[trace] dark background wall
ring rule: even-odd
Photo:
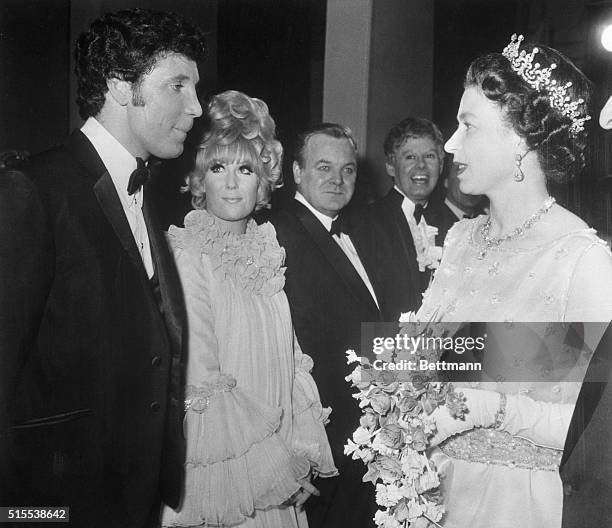
[[[293,195],[294,189],[291,173],[294,140],[298,133],[321,120],[323,93],[323,75],[325,40],[326,0],[221,0],[219,4],[218,27],[218,78],[217,91],[235,89],[264,100],[276,122],[278,137],[285,149],[284,164],[285,186],[274,195],[274,204]]]
[[[0,0],[0,150],[17,149],[38,152],[58,142],[80,123],[73,100],[75,89],[71,58],[74,39],[90,22],[104,12],[126,7],[143,6],[180,12],[209,32],[210,58],[201,68],[203,101],[219,90],[236,89],[266,100],[277,123],[279,137],[286,149],[286,196],[292,193],[290,162],[295,134],[322,119],[325,94],[324,67],[326,34],[343,39],[342,17],[333,27],[326,27],[327,0]],[[381,73],[377,68],[400,58],[384,39],[399,5],[385,0],[350,0],[345,7],[371,3],[371,87],[376,87],[375,93],[401,93],[403,86],[431,92],[432,105],[422,110],[423,117],[433,117],[447,138],[453,131],[457,106],[462,92],[462,79],[468,63],[481,52],[502,50],[513,32],[525,33],[528,38],[558,48],[576,62],[594,82],[593,124],[603,101],[612,90],[612,55],[603,51],[598,39],[602,24],[612,21],[612,0],[431,0],[434,7],[433,48],[427,55],[411,47],[401,53],[414,53],[416,73],[407,78],[400,67],[395,79],[392,67]],[[592,126],[590,163],[582,176],[569,187],[554,190],[561,202],[606,233],[611,231],[612,205],[612,143],[611,136]],[[160,197],[174,196],[177,204],[170,204],[166,222],[180,220],[183,209],[189,206],[176,192],[190,164],[191,148],[183,158],[164,165],[164,175],[159,184]],[[355,102],[355,107],[369,105],[368,127],[382,135],[381,121],[390,121],[395,110],[399,122],[405,109],[381,106],[378,111],[368,99]],[[363,165],[364,173],[382,171],[377,144],[369,137]],[[401,14],[408,21],[416,19],[423,13],[412,14],[405,7]],[[193,147],[200,132],[196,127],[188,140]],[[433,70],[433,80],[425,80]]]
[[[69,71],[68,67],[70,6],[69,0],[1,0],[0,5],[0,151],[10,148],[38,151],[47,148],[67,132],[69,125]]]

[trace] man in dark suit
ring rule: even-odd
[[[612,525],[612,432],[612,324],[608,326],[593,355],[584,380],[569,427],[560,468],[564,494],[563,507],[562,528],[596,528]],[[600,125],[605,129],[612,129],[612,96],[600,113]]]
[[[394,187],[374,205],[379,210],[379,216],[394,240],[394,246],[403,250],[398,254],[398,265],[406,269],[418,269],[421,293],[425,290],[431,277],[431,269],[425,261],[418,262],[417,255],[423,255],[424,245],[419,242],[423,218],[427,225],[438,229],[434,242],[436,246],[442,246],[446,233],[454,221],[444,214],[442,200],[437,203],[430,200],[444,166],[444,142],[441,132],[435,124],[427,119],[408,117],[391,128],[384,142],[385,162],[387,174],[393,179]]]
[[[375,510],[374,487],[361,481],[366,469],[362,463],[344,455],[344,445],[359,424],[360,410],[345,379],[352,369],[347,365],[345,353],[346,349],[359,349],[362,322],[381,321],[388,315],[399,311],[400,301],[388,292],[393,288],[414,299],[414,292],[394,280],[393,269],[384,272],[388,246],[384,232],[369,231],[367,223],[353,218],[344,218],[341,212],[348,204],[353,194],[357,172],[356,143],[349,130],[341,125],[325,123],[302,134],[298,141],[293,169],[297,192],[294,201],[272,217],[280,243],[286,250],[286,290],[298,340],[303,350],[314,359],[313,376],[318,386],[323,405],[333,407],[327,431],[335,461],[340,473],[339,477],[314,481],[321,491],[321,496],[311,498],[306,504],[310,527],[371,526]]]
[[[182,154],[185,136],[202,111],[196,94],[197,62],[206,49],[202,33],[176,15],[133,9],[100,17],[78,40],[75,52],[79,107],[86,124],[71,135],[66,144],[34,157],[21,171],[4,175],[0,187],[0,342],[2,466],[1,505],[69,506],[71,526],[136,528],[157,525],[161,501],[176,507],[180,498],[184,452],[182,433],[184,307],[175,268],[147,195],[148,157],[173,158]]]
[[[612,384],[610,380],[612,373],[612,325],[609,325],[595,351],[588,368],[569,427],[560,468],[564,494],[562,524],[562,528],[595,528],[612,525],[612,447]]]

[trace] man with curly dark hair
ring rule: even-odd
[[[79,110],[86,123],[62,146],[36,156],[0,186],[0,203],[10,203],[13,214],[0,220],[9,223],[0,242],[0,447],[4,454],[0,478],[0,505],[69,506],[71,526],[139,528],[158,525],[161,501],[175,507],[179,503],[184,457],[182,432],[184,308],[177,275],[149,199],[146,162],[150,156],[165,159],[179,157],[188,131],[202,111],[196,92],[199,60],[206,54],[203,33],[175,14],[135,9],[102,16],[78,40],[75,52]]]

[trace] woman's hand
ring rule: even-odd
[[[476,427],[488,427],[494,425],[496,418],[496,414],[500,411],[501,395],[497,392],[485,390],[465,388],[456,391],[464,394],[468,411],[465,413],[464,418],[454,418],[449,412],[445,405],[436,408],[430,416],[434,421],[438,430],[430,442],[433,447],[441,443],[449,437]]]
[[[310,481],[310,475],[299,481],[301,488],[288,499],[284,504],[287,505],[294,505],[298,511],[302,509],[305,503],[310,497],[311,495],[320,496],[320,492]]]
[[[301,511],[305,503],[310,497],[311,495],[320,496],[319,490],[310,482],[309,477],[301,480],[300,483],[302,486],[301,490],[296,494],[294,503],[296,508]]]

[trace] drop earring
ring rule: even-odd
[[[525,176],[522,170],[522,162],[523,158],[527,155],[527,151],[523,154],[516,154],[515,158],[516,168],[515,172],[513,177],[516,182],[522,182],[525,178]]]

